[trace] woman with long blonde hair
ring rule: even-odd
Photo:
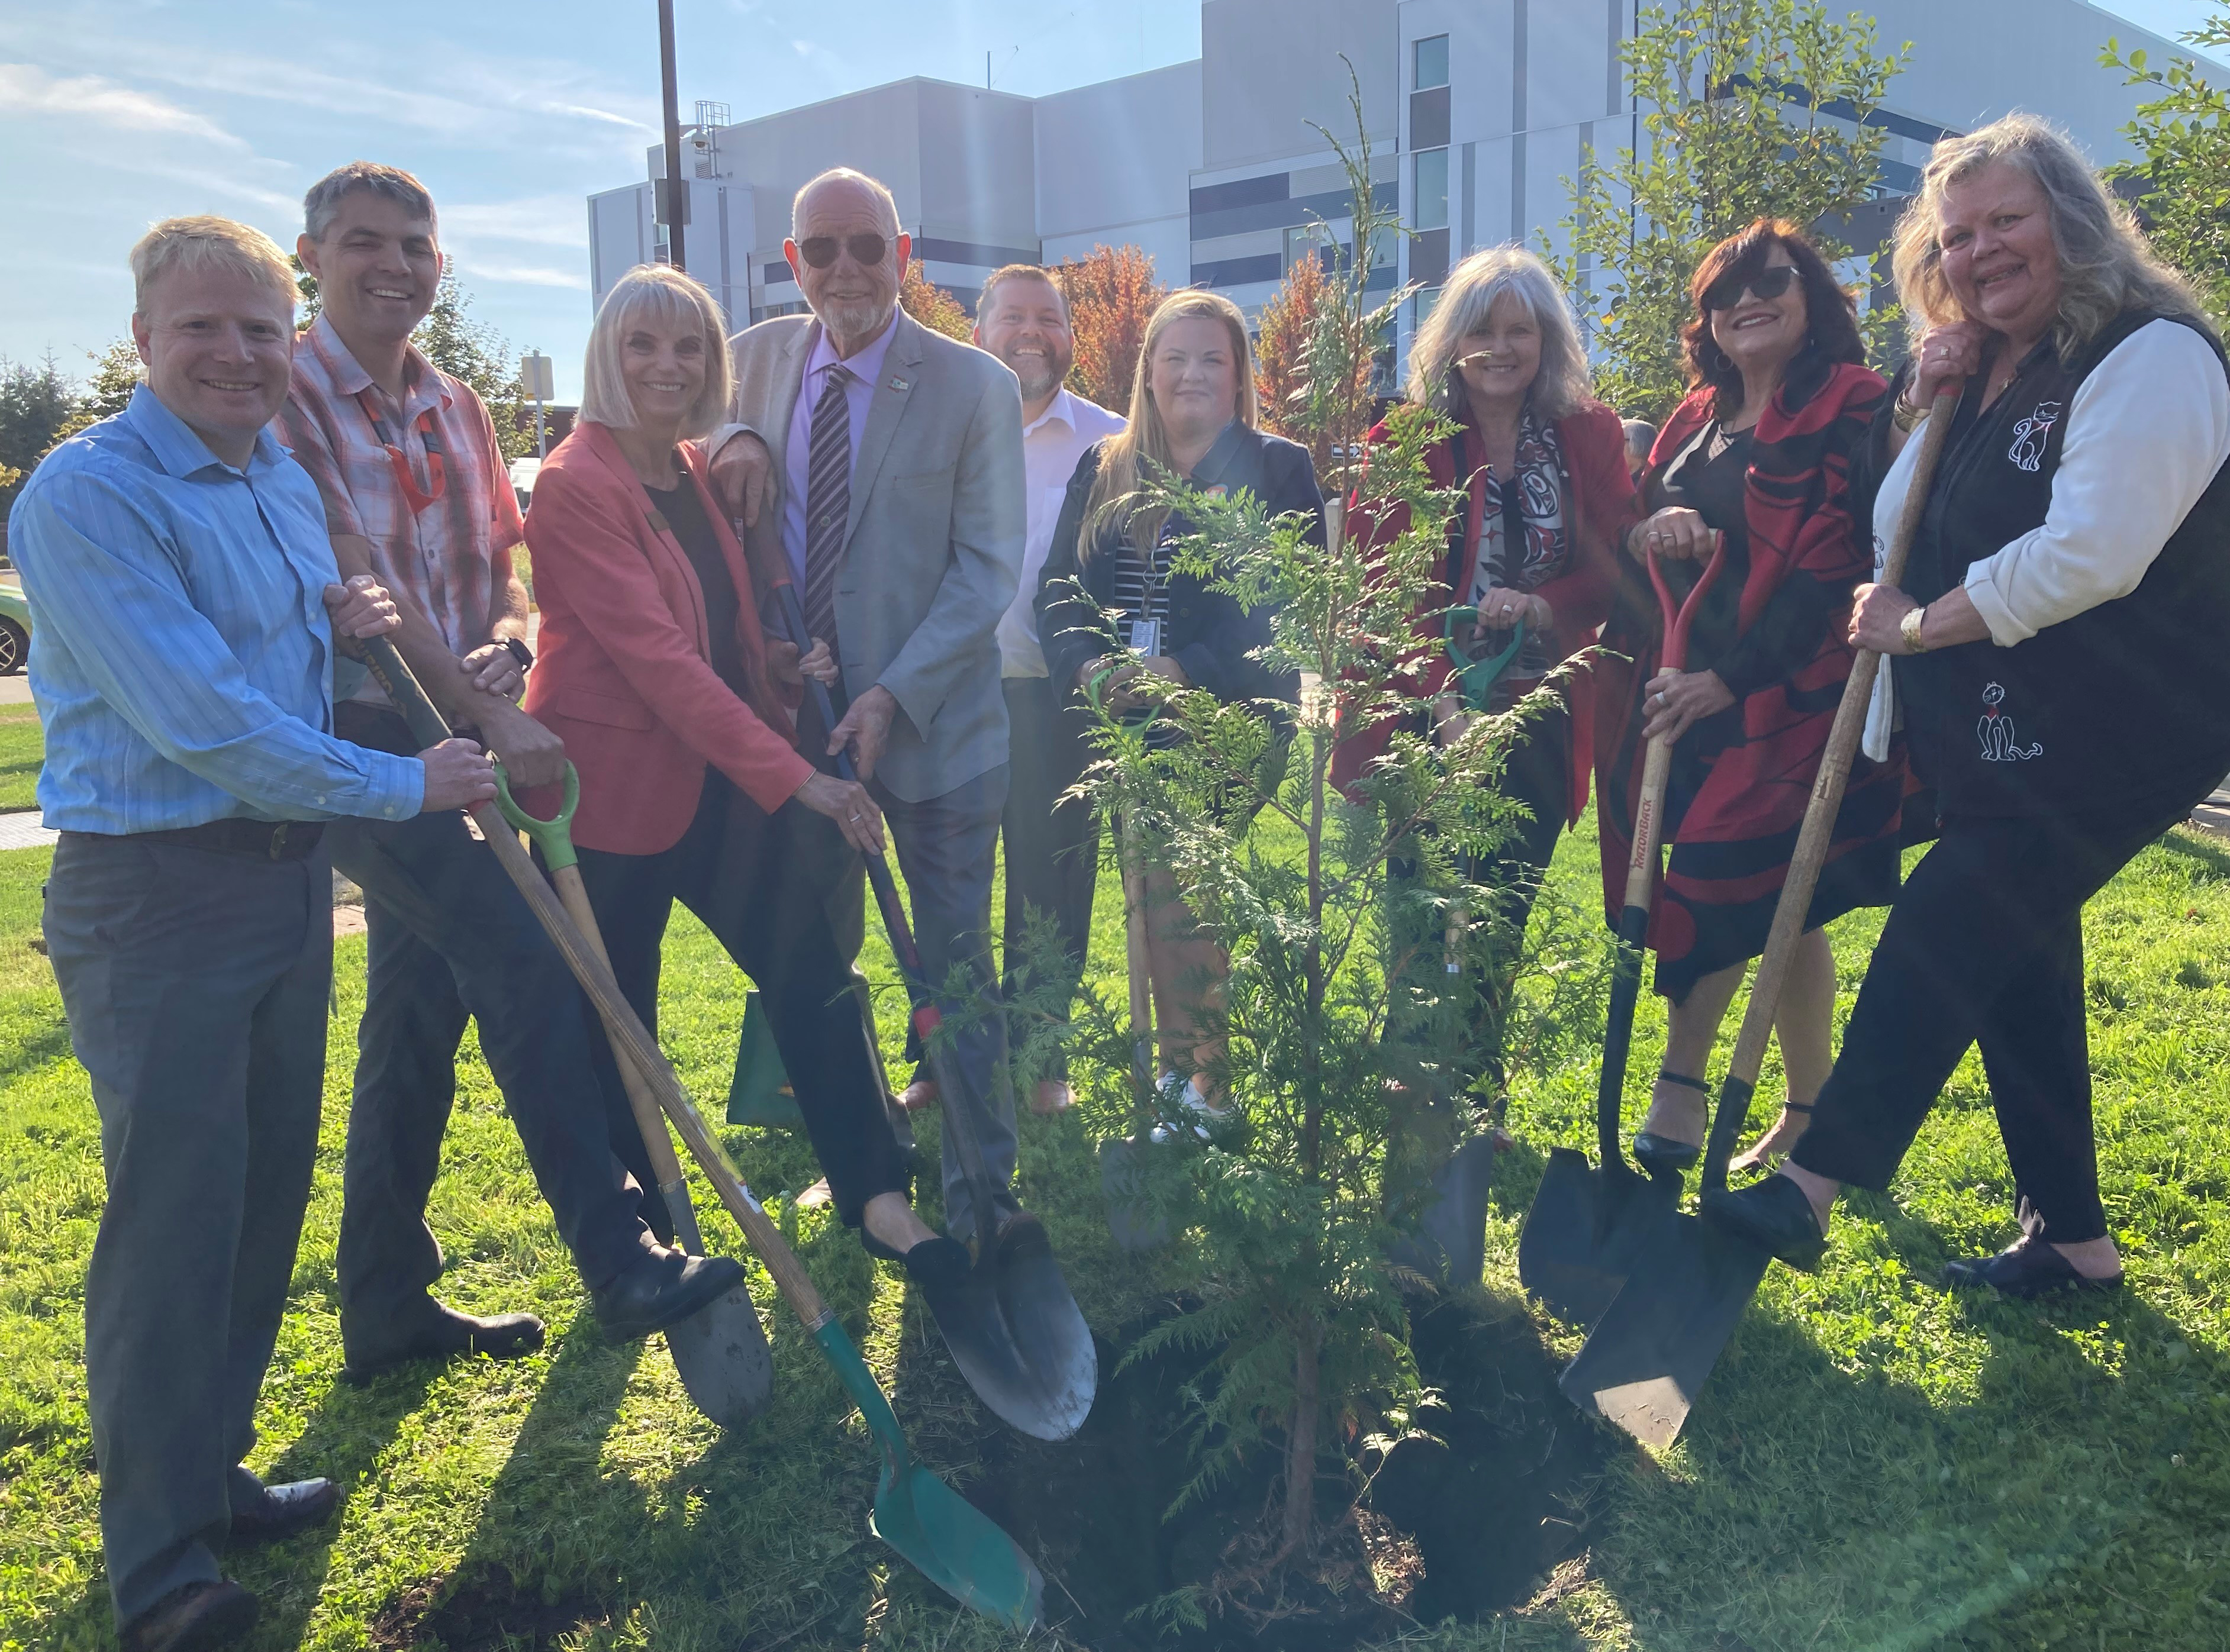
[[[1273,513],[1309,511],[1321,543],[1322,497],[1307,450],[1260,429],[1250,345],[1242,313],[1228,298],[1189,289],[1169,296],[1150,318],[1135,376],[1127,428],[1086,450],[1072,478],[1036,597],[1040,634],[1053,682],[1119,716],[1149,704],[1134,686],[1147,673],[1232,701],[1298,701],[1298,678],[1271,672],[1249,656],[1270,639],[1271,611],[1247,608],[1196,575],[1172,570],[1174,548],[1194,529],[1184,518],[1139,505],[1141,489],[1163,474],[1210,490],[1252,492]],[[1181,899],[1166,869],[1148,869],[1150,966],[1166,1083],[1196,1109],[1214,1110],[1219,1089],[1211,1074],[1221,1045],[1199,1034],[1198,1009],[1228,976],[1228,961]]]

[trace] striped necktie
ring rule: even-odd
[[[854,376],[841,364],[830,367],[811,417],[809,460],[803,606],[810,635],[827,640],[834,652],[837,646],[834,597],[838,574],[843,561],[848,522],[849,484],[853,459],[847,389]]]

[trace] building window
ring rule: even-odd
[[[1446,228],[1448,222],[1448,150],[1442,148],[1420,151],[1414,156],[1413,226],[1421,230]]]
[[[1442,34],[1417,40],[1413,46],[1413,92],[1448,86],[1449,35]]]

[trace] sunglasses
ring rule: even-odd
[[[1745,288],[1761,301],[1770,302],[1779,299],[1797,279],[1799,273],[1793,266],[1785,265],[1765,268],[1746,280],[1735,272],[1722,276],[1707,288],[1703,298],[1705,308],[1716,311],[1731,309],[1741,300]]]
[[[854,263],[863,267],[879,267],[883,261],[888,244],[880,234],[861,233],[840,238],[834,236],[812,236],[796,244],[803,260],[814,269],[827,269],[835,264],[841,250],[848,252]]]

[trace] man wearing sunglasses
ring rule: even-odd
[[[763,321],[732,340],[738,389],[732,421],[712,438],[712,473],[760,570],[788,569],[815,636],[828,640],[840,665],[835,729],[821,730],[808,709],[801,733],[828,753],[847,749],[889,819],[929,979],[942,983],[963,962],[996,1002],[989,931],[995,851],[1008,784],[1009,730],[996,630],[1018,586],[1027,529],[1020,390],[1015,375],[990,355],[925,331],[898,308],[897,293],[912,248],[889,190],[871,177],[840,168],[809,181],[796,197],[786,257],[813,313]],[[1003,1018],[970,1006],[955,1047],[969,1094],[941,1103],[970,1106],[993,1178],[1003,1189],[1011,1178],[1015,1139]],[[944,1167],[948,1229],[964,1243],[978,1232],[977,1217],[949,1146]],[[862,884],[848,878],[837,929],[855,950],[865,922]],[[988,1241],[1005,1224],[996,1212],[983,1231]]]
[[[511,1360],[540,1347],[544,1327],[532,1314],[471,1316],[432,1297],[443,1256],[425,1218],[454,1094],[454,1059],[468,1017],[518,1128],[531,1166],[609,1335],[634,1338],[686,1317],[741,1277],[732,1259],[694,1259],[658,1245],[643,1221],[640,1190],[613,1156],[584,1007],[566,965],[490,854],[454,811],[328,831],[334,865],[366,892],[367,984],[344,1168],[344,1207],[337,1260],[346,1374],[359,1379],[409,1360],[476,1353]],[[525,532],[491,417],[470,387],[433,365],[411,338],[435,301],[443,267],[431,196],[408,171],[358,161],[332,172],[309,190],[297,256],[319,282],[320,313],[295,350],[289,397],[274,430],[316,481],[343,573],[373,573],[395,594],[398,649],[452,725],[475,727],[519,786],[563,781],[563,742],[516,705],[528,665],[527,595],[511,559]],[[335,732],[353,744],[393,753],[415,747],[401,714],[373,683],[335,708]]]

